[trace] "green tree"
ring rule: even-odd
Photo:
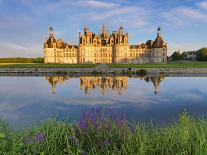
[[[187,58],[187,54],[188,53],[184,52],[180,55],[180,59],[182,60],[186,60]]]
[[[196,53],[196,57],[198,61],[207,61],[207,48],[203,48],[199,49]]]
[[[181,53],[178,51],[179,52],[175,51],[171,56],[172,60],[175,61],[182,59],[181,58]]]

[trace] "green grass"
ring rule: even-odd
[[[108,120],[103,124],[97,126],[91,125],[84,129],[80,128],[76,123],[69,123],[66,121],[58,121],[50,118],[48,121],[43,123],[38,127],[36,127],[19,131],[11,131],[4,122],[0,122],[0,154],[13,154],[17,155],[28,154],[41,154],[39,155],[47,154],[54,155],[73,154],[77,155],[82,154],[112,155],[110,154],[119,155],[117,154],[141,155],[199,155],[206,154],[207,150],[207,121],[203,118],[195,119],[184,113],[180,116],[178,121],[170,125],[161,127],[156,127],[148,124],[130,124],[127,122],[120,125],[119,123]],[[44,134],[44,138],[40,136]]]
[[[0,68],[91,68],[97,66],[94,64],[0,64]]]
[[[190,61],[185,63],[181,62],[173,62],[165,64],[114,64],[110,65],[111,67],[116,68],[207,68],[207,62],[197,62],[199,61],[191,62]]]
[[[115,68],[207,68],[207,62],[193,61],[187,61],[185,62],[181,61],[178,61],[174,62],[170,62],[166,64],[109,64],[110,67]],[[18,64],[12,63],[0,63],[0,68],[90,68],[95,67],[99,64],[53,64],[35,63],[22,63]]]
[[[44,63],[44,58],[38,57],[40,58],[24,58],[18,57],[14,57],[12,58],[0,58],[0,63]]]

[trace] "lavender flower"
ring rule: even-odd
[[[79,124],[79,128],[85,130],[89,129],[89,127],[93,127],[93,128],[97,129],[97,128],[110,129],[112,128],[113,124],[120,126],[119,127],[123,126],[126,122],[127,119],[126,118],[124,115],[118,116],[120,115],[113,113],[110,109],[109,111],[103,110],[101,107],[96,109],[94,108],[93,108],[89,111],[88,112],[84,111],[82,112],[82,116],[80,121]]]
[[[45,141],[45,139],[46,139],[44,134],[42,133],[36,133],[35,136],[35,143],[37,143]]]

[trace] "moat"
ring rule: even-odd
[[[185,110],[186,110],[194,116],[207,116],[207,105],[206,101],[207,93],[207,76],[199,77],[199,75],[195,77],[170,77],[162,75],[129,77],[127,76],[86,76],[74,77],[57,75],[53,76],[43,76],[31,77],[23,76],[0,76],[0,117],[9,122],[10,125],[15,128],[20,128],[32,125],[46,119],[54,116],[60,118],[68,117],[72,120],[78,120],[80,115],[83,110],[90,109],[96,107],[101,107],[112,110],[117,113],[128,115],[129,120],[144,122],[165,123],[176,119],[177,115]]]

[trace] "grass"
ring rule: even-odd
[[[17,131],[10,130],[4,122],[0,122],[0,154],[41,154],[39,155],[48,154],[52,155],[61,154],[80,154],[84,155],[89,154],[105,155],[118,154],[125,154],[134,155],[138,154],[143,155],[172,155],[176,154],[183,155],[194,155],[206,154],[207,150],[207,122],[204,118],[196,119],[191,117],[186,113],[181,114],[178,121],[168,126],[156,127],[152,125],[142,124],[130,124],[124,119],[116,116],[110,113],[106,113],[95,110],[84,114],[82,120],[78,123],[70,123],[67,121],[59,121],[55,119],[50,119],[39,126],[34,128]]]
[[[172,62],[165,64],[114,64],[110,65],[111,67],[116,68],[207,68],[207,62],[191,61],[187,61],[189,62]]]
[[[18,57],[14,57],[12,58],[0,58],[0,63],[44,63],[44,58],[39,57],[37,58],[24,58]]]
[[[174,62],[170,62],[166,64],[109,64],[110,67],[115,68],[207,68],[207,62],[197,61],[176,61]],[[21,63],[17,64],[13,63],[0,63],[0,68],[90,68],[95,67],[99,64],[53,64],[35,63]]]
[[[94,64],[44,64],[38,63],[36,64],[0,64],[0,68],[91,68],[97,66]]]

